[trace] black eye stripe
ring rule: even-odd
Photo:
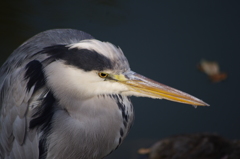
[[[79,49],[75,48],[69,49],[70,48],[63,45],[55,45],[53,46],[47,47],[42,50],[42,53],[50,55],[50,57],[48,58],[52,59],[52,61],[56,60],[60,60],[58,59],[65,61],[65,64],[72,65],[82,69],[86,71],[89,71],[96,70],[100,71],[108,69],[113,69],[113,67],[112,63],[110,59],[96,52],[96,51],[84,49]]]

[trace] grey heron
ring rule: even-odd
[[[121,49],[108,42],[103,42],[95,39],[90,35],[81,31],[70,29],[56,29],[46,31],[36,35],[25,42],[13,52],[0,69],[0,105],[1,109],[0,126],[1,130],[0,137],[0,158],[5,159],[99,159],[103,158],[116,149],[122,142],[131,127],[134,115],[133,108],[129,97],[134,96],[164,99],[194,105],[206,106],[206,103],[188,94],[149,79],[134,72],[130,68],[128,62]]]

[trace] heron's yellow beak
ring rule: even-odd
[[[114,75],[113,79],[115,79],[119,82],[124,84],[125,85],[138,96],[142,96],[161,99],[166,99],[172,101],[188,104],[196,106],[209,106],[208,104],[197,98],[188,94],[178,90],[165,85],[152,80],[133,72],[131,72],[125,75]]]

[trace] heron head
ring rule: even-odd
[[[128,62],[121,49],[108,42],[103,42],[93,39],[85,40],[67,46],[61,45],[46,48],[43,52],[48,55],[48,64],[45,68],[47,83],[51,88],[55,90],[57,96],[66,94],[66,90],[71,97],[80,98],[91,98],[91,97],[103,94],[119,94],[129,96],[151,97],[152,98],[164,99],[194,105],[202,105],[200,106],[209,105],[202,101],[188,94],[170,87],[157,82],[131,71]]]

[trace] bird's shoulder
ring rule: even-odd
[[[35,60],[35,61],[30,62],[24,67],[17,67],[8,74],[4,74],[0,77],[2,78],[1,83],[0,101],[1,107],[1,123],[0,121],[1,129],[0,137],[1,153],[1,158],[5,158],[6,154],[12,158],[21,156],[22,158],[26,158],[26,156],[30,155],[29,157],[31,158],[38,154],[38,140],[35,129],[30,130],[29,127],[30,121],[34,112],[36,108],[41,106],[43,101],[44,97],[48,90],[45,86],[44,80],[41,68],[42,66],[40,62]],[[24,147],[21,145],[25,145]]]
[[[9,156],[11,158],[32,158],[38,158],[39,150],[38,148],[39,140],[36,134],[36,129],[34,129],[30,129],[31,120],[33,128],[37,125],[41,124],[41,117],[34,112],[39,107],[44,107],[46,97],[49,103],[53,102],[51,95],[45,83],[45,79],[43,71],[43,66],[42,62],[47,58],[47,54],[41,54],[41,51],[48,46],[57,45],[66,45],[88,38],[92,38],[91,36],[81,31],[70,29],[56,29],[43,32],[31,38],[16,49],[9,57],[0,69],[0,108],[1,112],[0,119],[0,158],[5,158],[5,156]],[[32,120],[34,117],[38,120]]]

